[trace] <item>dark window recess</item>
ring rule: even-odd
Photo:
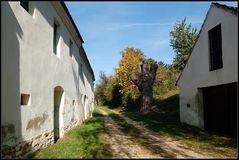
[[[221,28],[221,24],[219,24],[208,32],[209,33],[209,37],[210,53],[210,71],[222,68],[223,67],[222,54],[222,43]]]
[[[70,39],[69,47],[70,57],[72,57],[72,46],[73,44],[71,40]]]
[[[187,107],[190,108],[190,104],[187,104]]]
[[[83,72],[82,71],[82,64],[80,64],[79,67],[79,73],[81,76]]]
[[[54,23],[54,27],[53,40],[53,51],[56,55],[57,43],[57,36],[56,38],[57,34],[57,25],[58,24]]]
[[[29,9],[29,2],[27,1],[20,1],[20,4],[28,13]]]
[[[79,74],[80,76],[79,79],[80,77],[82,81],[85,86],[85,83],[83,75],[83,68],[82,64],[79,64]]]
[[[21,105],[30,105],[30,95],[28,94],[21,94]]]

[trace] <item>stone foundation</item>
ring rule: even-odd
[[[1,158],[18,158],[25,157],[32,153],[41,148],[44,148],[52,144],[54,144],[54,132],[52,131],[47,131],[49,132],[45,132],[42,134],[34,137],[29,140],[20,142],[13,146],[4,147],[1,147]]]
[[[54,144],[54,132],[52,131],[47,131],[26,141],[18,142],[17,144],[13,146],[1,147],[1,158],[22,158],[26,157],[32,153],[33,153],[38,150],[38,149],[47,147],[50,145]],[[81,124],[81,122],[79,121],[71,121],[71,123],[63,128],[64,132],[65,133],[72,129]]]
[[[68,125],[64,127],[64,133],[68,132],[69,130],[79,125],[79,121],[74,121],[72,122]]]

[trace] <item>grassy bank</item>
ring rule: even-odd
[[[95,110],[93,114],[93,119],[92,117],[89,121],[82,125],[73,129],[64,135],[64,137],[60,139],[54,144],[46,148],[42,149],[35,153],[32,158],[110,158],[111,156],[110,151],[107,149],[109,148],[105,139],[104,138],[104,131],[103,116],[99,111]]]
[[[208,132],[192,126],[186,124],[180,123],[179,112],[178,96],[177,94],[158,101],[157,104],[157,113],[151,113],[142,115],[138,112],[120,112],[119,107],[116,111],[140,123],[149,129],[154,131],[164,136],[168,137],[173,138],[187,144],[193,150],[206,154],[212,157],[237,157],[237,142],[236,137],[232,137],[215,133]],[[134,134],[135,132],[137,137],[137,129],[132,128],[132,126],[128,125],[119,117],[108,109],[109,108],[103,107],[109,114],[110,112],[111,117],[117,121],[120,126],[125,126],[125,132]]]

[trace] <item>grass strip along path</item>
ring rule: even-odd
[[[93,113],[93,117],[87,122],[71,130],[65,134],[63,138],[59,139],[56,143],[46,148],[40,150],[34,154],[32,158],[111,158],[111,154],[106,140],[104,137],[104,128],[103,115],[96,109]]]

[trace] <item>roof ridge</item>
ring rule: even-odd
[[[228,6],[224,4],[221,4],[216,2],[212,2],[212,5],[216,7],[224,9],[232,12],[232,13],[237,15],[238,7]]]

